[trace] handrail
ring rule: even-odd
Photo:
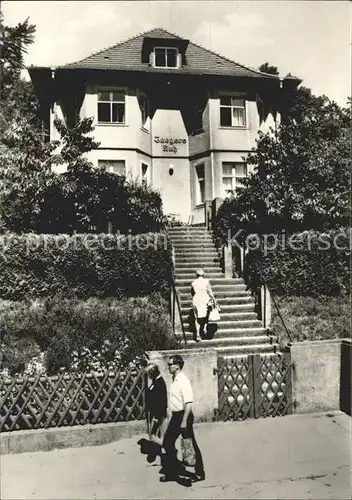
[[[253,262],[256,270],[261,279],[261,284],[267,287],[268,290],[270,294],[270,298],[271,298],[273,302],[279,317],[285,330],[290,342],[293,342],[293,340],[289,330],[285,322],[278,305],[276,300],[270,290],[259,266],[257,262]],[[243,268],[245,268],[246,262],[246,252],[243,252],[243,258],[244,260],[243,264]]]
[[[184,344],[185,348],[188,348],[187,340],[182,317],[181,312],[181,307],[180,300],[178,292],[176,288],[176,280],[174,268],[175,268],[175,250],[173,245],[171,244],[172,252],[172,256],[171,279],[171,291],[173,296],[171,301],[170,297],[170,313],[173,331],[174,336],[177,340],[175,333],[176,305],[177,303],[177,308],[180,320],[181,327]],[[168,241],[170,239],[167,226],[165,225],[164,229],[166,233]]]

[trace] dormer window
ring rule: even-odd
[[[177,68],[181,65],[179,63],[180,55],[178,49],[173,47],[155,47],[152,56],[152,66],[159,68]]]

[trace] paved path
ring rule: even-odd
[[[115,499],[119,498],[149,499],[153,498],[218,499],[244,498],[287,499],[291,498],[308,499],[351,499],[351,418],[341,413],[327,414],[296,416],[226,423],[204,424],[197,426],[196,433],[203,455],[206,471],[206,479],[187,488],[175,483],[159,483],[159,465],[147,463],[136,443],[138,438],[127,439],[101,446],[1,456],[1,499]]]

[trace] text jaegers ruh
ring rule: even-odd
[[[177,153],[177,149],[176,144],[186,144],[186,139],[174,138],[165,138],[157,136],[155,136],[154,141],[154,142],[158,144],[160,143],[162,146],[162,151],[164,152],[168,152]]]

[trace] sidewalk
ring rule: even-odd
[[[178,499],[182,498],[203,499],[259,498],[268,499],[351,499],[351,418],[339,412],[325,414],[280,417],[272,419],[249,420],[241,422],[199,424],[195,430],[205,463],[206,479],[187,488],[175,483],[159,483],[159,464],[149,464],[139,450],[138,437],[127,439],[101,446],[1,456],[1,499],[115,499],[119,498],[149,499],[153,498]]]

